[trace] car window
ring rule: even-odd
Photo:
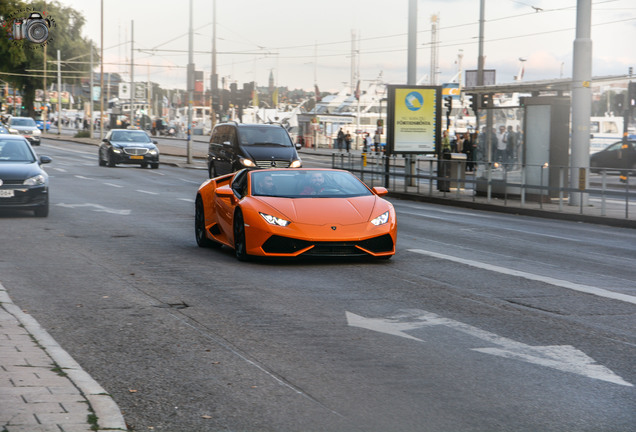
[[[244,197],[247,193],[247,177],[248,171],[244,170],[238,173],[232,180],[232,189],[239,198]]]
[[[35,122],[33,119],[29,118],[12,118],[11,123],[11,125],[16,126],[35,126]]]
[[[232,127],[228,127],[228,131],[227,138],[225,141],[229,141],[233,147],[237,145],[236,129]]]
[[[0,162],[35,162],[35,158],[33,154],[30,150],[26,142],[19,140],[0,140]]]
[[[112,133],[111,140],[115,141],[144,143],[150,141],[149,137],[145,133],[141,132],[125,131],[116,131]]]
[[[282,127],[264,126],[251,126],[241,128],[239,132],[241,145],[269,145],[292,146],[292,144],[288,134]]]
[[[622,146],[622,142],[619,142],[615,143],[606,148],[606,151],[611,152],[620,150]]]

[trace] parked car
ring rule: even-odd
[[[126,129],[112,129],[107,133],[99,147],[98,153],[99,165],[113,167],[119,164],[137,164],[144,168],[148,166],[154,169],[159,168],[159,150],[156,146],[157,142],[152,140],[146,132],[142,130]]]
[[[599,172],[605,169],[609,169],[613,170],[620,169],[627,169],[636,172],[636,140],[630,138],[624,145],[623,141],[618,141],[610,145],[600,152],[595,153],[590,156],[590,168],[592,172]]]
[[[327,169],[245,169],[206,181],[200,187],[195,198],[195,238],[200,247],[228,246],[234,249],[237,259],[244,261],[254,256],[271,257],[364,257],[388,259],[394,256],[397,232],[396,214],[392,204],[382,198],[388,191],[382,187],[370,188],[348,171]]]
[[[8,122],[7,125],[10,133],[15,133],[23,135],[32,145],[40,145],[41,132],[38,128],[34,119],[30,117],[11,117]]]
[[[47,217],[49,210],[49,183],[47,173],[41,168],[42,164],[51,163],[51,158],[47,156],[38,157],[29,143],[23,136],[2,134],[0,138],[0,209],[11,208],[33,210],[38,217]]]
[[[299,144],[294,145],[287,131],[281,125],[267,124],[241,124],[234,122],[216,124],[212,132],[208,152],[208,173],[210,178],[238,171],[243,168],[298,168],[302,166],[302,162],[297,152],[301,145]]]

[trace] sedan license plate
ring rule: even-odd
[[[14,196],[14,190],[12,189],[3,189],[1,190],[0,191],[0,198],[13,198]]]
[[[138,159],[142,160],[143,158],[143,156],[135,155],[130,156],[131,159]]]

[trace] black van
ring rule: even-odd
[[[303,166],[297,152],[300,144],[295,147],[288,133],[281,125],[269,124],[241,124],[234,122],[218,123],[214,128],[209,142],[208,159],[208,173],[210,178],[237,171],[244,168],[297,168]]]

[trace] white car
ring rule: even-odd
[[[7,125],[10,133],[23,135],[30,143],[32,145],[40,145],[41,132],[39,128],[38,128],[34,119],[29,117],[11,117],[9,120]]]

